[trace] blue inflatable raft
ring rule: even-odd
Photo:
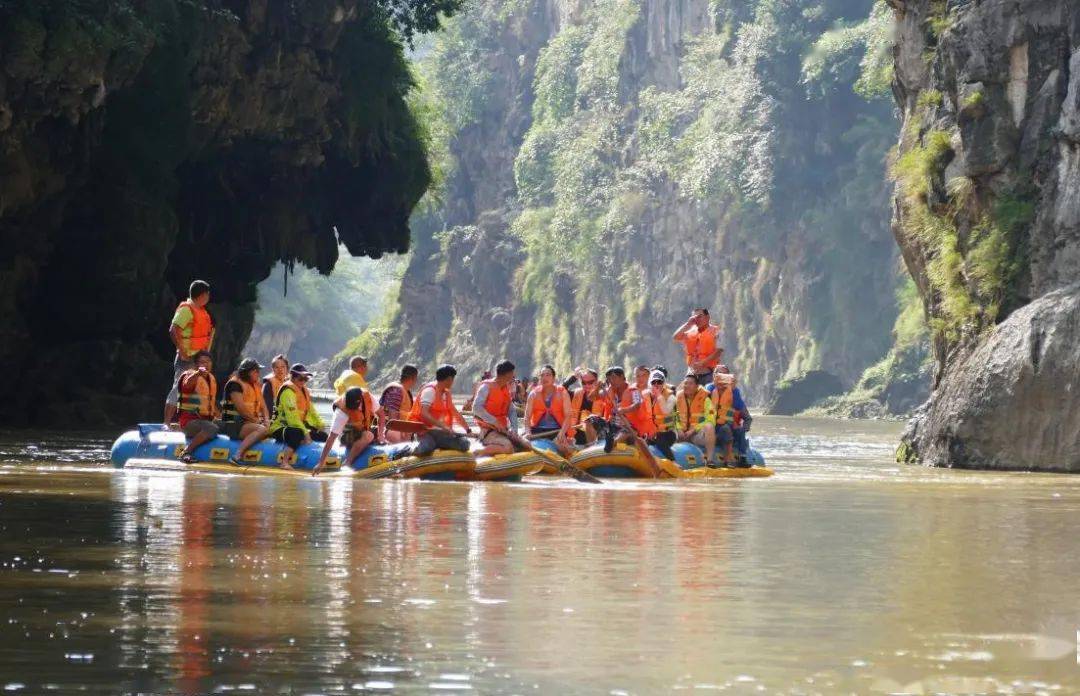
[[[123,433],[114,443],[111,450],[111,463],[119,468],[290,475],[310,475],[321,455],[324,443],[312,443],[302,446],[296,451],[291,470],[281,468],[285,446],[269,438],[250,448],[239,466],[229,463],[240,443],[220,435],[192,452],[195,462],[188,464],[179,459],[187,443],[182,433],[163,429],[161,424],[140,424],[137,429]],[[394,460],[391,456],[409,444],[371,446],[347,468],[340,466],[346,450],[339,445],[332,449],[322,476],[347,476],[363,478],[401,477],[434,480],[471,479],[477,463],[470,453],[437,449],[432,455],[424,457],[408,456]]]

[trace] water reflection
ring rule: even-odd
[[[1080,686],[1074,651],[1080,601],[1070,587],[1080,568],[1074,542],[1080,487],[1073,478],[920,471],[886,476],[893,465],[875,452],[886,440],[873,432],[839,432],[830,448],[818,449],[820,426],[800,435],[797,422],[783,422],[773,431],[781,477],[706,485],[613,484],[595,487],[553,482],[518,485],[364,482],[80,471],[47,465],[4,469],[0,479],[0,686],[199,694],[235,690],[318,692],[388,689],[411,691],[473,690],[483,693],[653,693],[684,689],[712,689],[745,693],[1076,691]],[[861,453],[837,464],[835,441]]]

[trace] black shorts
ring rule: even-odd
[[[238,420],[223,421],[220,422],[220,432],[233,440],[242,440],[240,432],[245,423],[244,421]]]
[[[291,427],[284,427],[272,433],[273,439],[278,442],[283,443],[288,447],[294,450],[298,449],[304,442],[306,433],[303,429]]]

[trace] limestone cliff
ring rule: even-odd
[[[1075,283],[1080,276],[1080,5],[1070,0],[1029,0],[1025,2],[890,0],[898,21],[894,92],[904,118],[900,146],[891,169],[897,184],[893,230],[931,319],[936,370],[932,398],[906,432],[900,458],[941,466],[1080,470],[1080,416],[1071,396],[1078,388],[1076,323],[1080,320]]]
[[[231,367],[251,328],[256,285],[277,261],[299,262],[326,272],[335,265],[339,238],[351,254],[376,256],[409,247],[408,216],[431,180],[421,130],[405,102],[412,80],[394,24],[421,19],[421,29],[431,26],[426,7],[454,2],[347,0],[205,0],[0,0],[0,358],[9,373],[7,397],[0,404],[3,422],[71,423],[151,419],[159,412],[171,373],[167,325],[173,309],[192,278],[202,277],[213,284],[212,312],[219,328],[214,351],[219,372]]]
[[[400,293],[399,311],[389,327],[371,331],[349,349],[376,352],[376,369],[390,370],[400,360],[451,361],[473,374],[501,355],[512,356],[526,373],[547,361],[564,370],[580,362],[599,365],[663,361],[678,372],[684,363],[669,336],[695,305],[709,305],[723,330],[728,359],[759,406],[779,379],[824,369],[847,387],[889,350],[896,309],[895,247],[889,237],[884,155],[896,137],[890,104],[877,96],[874,84],[886,85],[890,19],[884,4],[866,0],[830,0],[813,4],[706,0],[478,0],[439,40],[424,64],[434,91],[447,105],[451,171],[442,199],[446,204],[415,227],[416,249]]]

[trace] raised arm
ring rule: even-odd
[[[672,337],[673,343],[682,343],[687,333],[694,324],[695,318],[691,317],[678,328]]]

